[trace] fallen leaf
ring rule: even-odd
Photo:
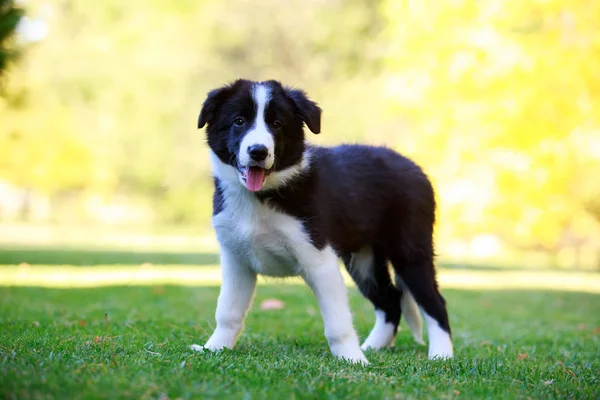
[[[550,385],[554,383],[554,382],[553,378],[552,380],[547,380],[543,382],[543,385],[546,386]]]
[[[600,334],[600,327],[595,327],[597,328],[594,328],[593,332],[596,334]]]
[[[35,327],[39,327],[40,325],[41,324],[37,321],[33,321],[33,326]]]
[[[101,338],[100,336],[95,336],[94,339],[94,343],[97,344],[100,342]]]
[[[457,390],[453,390],[454,395],[459,395],[460,393],[461,392]]]
[[[79,320],[78,322],[81,327],[85,327],[86,326],[86,322],[83,320]]]
[[[567,373],[577,380],[579,381],[579,379],[574,373],[574,372],[567,367],[565,365],[563,362],[559,360],[558,363],[565,369]]]
[[[516,359],[518,360],[522,360],[528,358],[528,353],[520,353],[518,354]]]
[[[166,291],[164,287],[162,286],[155,286],[154,288],[153,286],[152,292],[158,295],[164,295]]]
[[[285,307],[285,303],[283,301],[276,299],[265,299],[260,305],[260,309],[263,310],[267,310],[282,309]]]

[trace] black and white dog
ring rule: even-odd
[[[213,224],[221,249],[222,282],[216,310],[216,329],[204,346],[192,345],[193,350],[233,348],[243,327],[245,317],[254,297],[257,274],[280,277],[300,275],[311,288],[317,298],[331,352],[336,356],[354,362],[368,363],[362,350],[383,348],[393,344],[403,310],[416,342],[422,343],[420,309],[424,316],[428,330],[430,358],[448,358],[454,356],[449,321],[444,299],[439,292],[436,279],[432,236],[435,218],[434,191],[427,177],[415,163],[387,148],[358,145],[344,145],[329,148],[309,145],[305,141],[304,124],[314,133],[320,133],[321,108],[301,91],[285,87],[276,81],[257,82],[238,80],[230,85],[211,91],[204,103],[198,121],[198,129],[207,125],[207,137],[214,177]],[[362,294],[375,306],[376,323],[361,347],[354,328],[345,286],[338,262],[340,256]],[[392,283],[388,263],[392,263],[396,285]]]

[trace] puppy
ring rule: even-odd
[[[304,125],[315,134],[320,132],[321,108],[301,90],[289,88],[276,81],[255,82],[241,79],[210,92],[202,107],[198,121],[199,130],[205,126],[214,180],[213,213],[212,221],[220,246],[222,281],[216,311],[216,329],[204,346],[192,345],[193,350],[233,348],[243,327],[245,317],[254,297],[257,274],[280,277],[301,276],[316,296],[324,323],[324,332],[333,356],[353,362],[367,363],[363,350],[380,349],[393,344],[403,310],[416,342],[422,343],[420,309],[428,326],[429,358],[448,358],[453,356],[451,332],[445,301],[438,289],[434,264],[433,230],[435,219],[434,191],[428,178],[414,162],[387,148],[361,145],[342,145],[335,147],[310,146],[305,140]],[[347,297],[347,291],[338,263],[340,257],[360,291],[374,305],[376,323],[361,347],[354,327]],[[393,267],[394,285],[388,264]]]

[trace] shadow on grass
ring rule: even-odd
[[[207,252],[186,252],[146,251],[99,249],[95,249],[40,247],[26,247],[20,248],[0,249],[0,265],[17,265],[22,263],[48,265],[70,265],[83,266],[106,265],[137,265],[145,263],[181,265],[211,265],[218,264],[219,258],[217,253]]]

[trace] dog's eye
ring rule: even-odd
[[[243,126],[245,122],[244,118],[240,117],[239,117],[234,120],[234,124],[237,126]]]
[[[273,128],[277,129],[281,129],[282,128],[282,124],[281,121],[277,120],[275,120],[272,124]]]

